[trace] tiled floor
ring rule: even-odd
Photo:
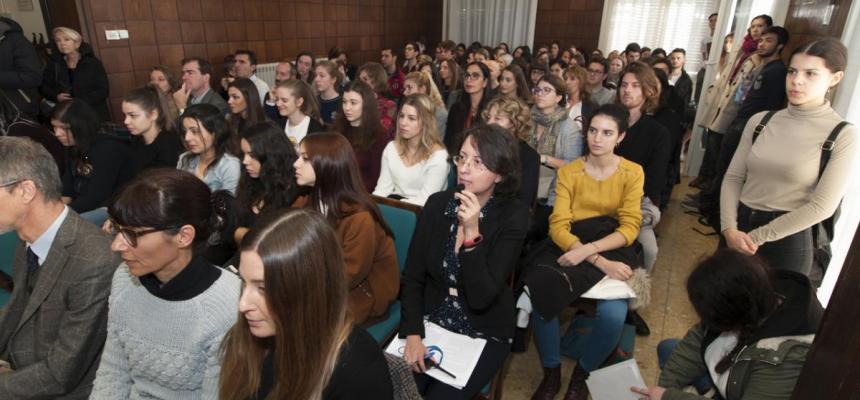
[[[652,273],[652,303],[640,312],[649,325],[652,334],[647,337],[637,337],[636,342],[635,356],[646,383],[652,385],[656,383],[659,371],[656,354],[656,345],[665,338],[680,338],[697,319],[687,297],[685,286],[686,278],[697,260],[715,249],[717,239],[713,236],[707,237],[693,231],[694,226],[701,228],[693,216],[685,214],[679,204],[684,195],[693,191],[686,186],[687,178],[674,189],[673,198],[657,229],[660,250],[657,262]],[[529,399],[541,380],[542,372],[533,339],[525,353],[514,354],[510,357],[503,383],[503,400]],[[557,398],[562,398],[575,361],[563,357],[562,374],[562,389]],[[566,324],[571,319],[569,315],[562,319],[562,331],[566,331]]]

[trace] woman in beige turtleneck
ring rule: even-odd
[[[825,94],[843,79],[847,58],[847,50],[843,44],[833,39],[824,39],[799,47],[792,55],[786,81],[788,108],[777,112],[752,144],[753,132],[765,113],[759,113],[750,119],[724,179],[721,194],[721,227],[728,246],[745,254],[758,254],[768,262],[772,268],[793,270],[809,275],[813,260],[812,226],[832,216],[846,190],[849,176],[858,151],[857,129],[852,125],[846,126],[834,143],[830,160],[819,181],[818,177],[822,146],[830,133],[843,119],[831,108]]]

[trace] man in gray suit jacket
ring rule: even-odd
[[[211,64],[204,59],[197,57],[193,57],[182,60],[182,87],[173,94],[174,100],[181,114],[187,107],[196,104],[211,104],[215,106],[225,115],[229,112],[228,105],[226,101],[214,90],[211,87],[210,81],[213,68]]]
[[[16,230],[20,239],[16,247],[13,265],[14,287],[10,301],[0,312],[0,362],[0,399],[86,399],[89,395],[106,337],[107,305],[112,275],[120,260],[110,250],[111,238],[94,225],[83,220],[61,201],[61,185],[56,164],[48,152],[38,144],[26,138],[0,137],[0,226],[0,232]]]

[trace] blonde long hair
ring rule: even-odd
[[[335,367],[338,355],[353,328],[353,322],[348,310],[348,290],[343,268],[342,251],[333,228],[323,216],[309,209],[293,209],[274,216],[260,227],[249,232],[242,241],[241,252],[255,251],[263,261],[266,302],[276,329],[275,337],[259,338],[252,335],[246,319],[241,313],[233,327],[226,335],[220,348],[222,360],[219,396],[222,400],[244,400],[255,397],[261,382],[261,367],[268,352],[273,352],[275,378],[268,399],[287,400],[320,400]]]
[[[430,97],[424,94],[417,93],[407,96],[401,106],[401,113],[404,106],[410,106],[415,108],[421,128],[420,137],[420,143],[415,156],[416,158],[415,162],[420,162],[428,159],[436,149],[444,148],[438,130],[435,115],[435,107]],[[403,156],[407,154],[407,140],[402,137],[398,122],[395,140],[399,155]]]
[[[427,93],[433,102],[437,107],[446,107],[445,103],[438,89],[431,76],[426,72],[418,71],[414,71],[405,76],[405,81],[413,81],[417,86],[426,88]]]

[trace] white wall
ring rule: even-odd
[[[19,0],[0,0],[0,15],[13,19],[22,26],[24,33],[28,40],[32,38],[32,33],[45,35],[45,40],[49,41],[44,22],[40,1],[38,0],[23,0],[32,2],[33,7],[33,11],[20,11],[18,7]]]

